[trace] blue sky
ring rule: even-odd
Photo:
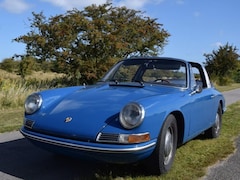
[[[159,23],[163,24],[163,28],[168,31],[171,35],[168,40],[169,41],[164,50],[161,56],[174,57],[200,62],[205,62],[204,53],[212,53],[213,50],[217,50],[220,46],[228,43],[237,47],[240,48],[240,25],[239,21],[240,15],[240,0],[112,0],[114,6],[125,6],[129,8],[144,11],[146,16],[150,16],[152,18],[157,18]],[[30,31],[30,23],[28,19],[32,17],[32,12],[38,13],[42,11],[46,17],[63,14],[68,10],[75,8],[81,10],[85,7],[92,4],[96,4],[98,5],[106,2],[106,0],[87,0],[89,1],[78,0],[0,0],[0,61],[6,58],[10,58],[15,54],[25,54],[25,44],[15,42],[11,41],[15,38],[25,34]]]

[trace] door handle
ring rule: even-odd
[[[211,95],[211,97],[212,99],[216,97],[216,95]]]

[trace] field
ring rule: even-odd
[[[214,164],[217,161],[225,158],[235,150],[234,139],[239,135],[240,129],[240,123],[239,119],[240,115],[240,102],[233,105],[229,106],[227,111],[223,117],[223,122],[222,131],[219,138],[210,140],[204,139],[200,136],[193,140],[178,148],[172,170],[168,174],[160,176],[143,175],[144,169],[136,167],[128,169],[120,166],[118,169],[112,169],[110,173],[107,174],[101,173],[96,174],[96,178],[101,179],[118,179],[125,180],[137,179],[141,180],[152,179],[183,179],[187,180],[193,179],[197,179],[205,175],[207,167]],[[56,74],[47,74],[39,72],[29,77],[24,83],[19,76],[10,74],[0,70],[0,133],[8,131],[18,130],[22,124],[24,111],[23,106],[24,99],[31,93],[38,90],[43,89],[51,88],[51,80],[60,76]],[[223,91],[240,87],[238,83],[231,86],[221,87],[215,87],[220,90]]]
[[[50,73],[36,72],[31,75],[27,76],[24,80],[19,76],[14,74],[8,73],[7,72],[0,69],[0,110],[12,108],[16,108],[23,107],[24,100],[25,100],[27,96],[33,92],[38,91],[44,89],[48,89],[54,87],[56,87],[58,82],[57,83],[58,78],[62,77],[63,75],[62,74]]]

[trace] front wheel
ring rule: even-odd
[[[158,139],[156,147],[150,159],[151,166],[150,167],[152,168],[151,171],[158,174],[163,174],[169,171],[173,163],[176,151],[177,145],[177,127],[176,118],[171,113],[167,118],[162,128],[159,136]]]

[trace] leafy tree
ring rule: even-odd
[[[206,68],[212,79],[216,80],[219,85],[226,85],[230,83],[233,79],[233,76],[239,66],[239,54],[237,54],[238,49],[234,46],[227,44],[223,46],[220,46],[218,50],[213,50],[211,54],[204,54],[204,55],[206,58],[206,64],[205,62]]]
[[[163,48],[167,42],[167,38],[171,35],[167,31],[162,28],[162,24],[157,23],[157,19],[152,19],[149,17],[145,17],[143,12],[130,9],[123,7],[113,7],[111,2],[99,6],[93,5],[87,7],[82,11],[75,9],[68,11],[64,14],[53,16],[47,18],[42,13],[33,13],[33,19],[29,19],[31,31],[30,32],[15,39],[15,41],[25,43],[27,55],[37,58],[40,62],[49,61],[54,61],[54,65],[55,71],[65,73],[74,78],[74,81],[92,83],[101,77],[104,72],[118,59],[131,56],[148,55],[157,55]]]
[[[31,75],[32,71],[33,70],[35,65],[36,65],[36,63],[35,59],[31,57],[25,56],[21,61],[19,65],[19,73],[23,79],[27,76],[25,75]]]

